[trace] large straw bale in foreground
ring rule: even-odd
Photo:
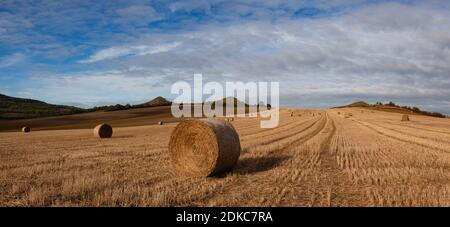
[[[113,129],[110,125],[106,124],[100,124],[94,128],[94,135],[100,138],[111,138],[113,133]]]
[[[169,155],[176,171],[182,175],[201,176],[210,176],[230,169],[235,165],[239,158],[241,149],[239,137],[233,126],[228,122],[218,119],[202,119],[198,120],[185,120],[178,124],[172,133],[169,144]]]

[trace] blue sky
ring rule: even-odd
[[[428,110],[450,113],[450,3],[446,1],[376,1],[372,0],[300,1],[220,1],[142,1],[138,0],[118,1],[25,1],[2,0],[0,4],[0,94],[38,99],[57,104],[71,104],[92,106],[101,104],[139,102],[160,95],[173,98],[170,92],[171,84],[179,80],[191,80],[194,73],[203,73],[208,80],[221,82],[233,80],[254,81],[280,81],[281,92],[280,103],[285,106],[328,107],[359,100],[376,101],[393,101],[407,105],[415,105]]]

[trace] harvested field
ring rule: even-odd
[[[292,110],[282,110],[279,127],[272,129],[260,129],[258,118],[236,118],[231,123],[239,135],[242,150],[236,166],[230,171],[214,177],[194,177],[181,175],[174,171],[169,157],[168,146],[171,133],[178,123],[165,119],[152,118],[152,122],[141,126],[123,127],[112,124],[115,136],[104,141],[92,136],[92,129],[40,130],[25,134],[20,131],[0,133],[0,205],[5,206],[450,206],[450,119],[434,118],[416,115],[408,121],[401,121],[402,113],[360,110],[356,108],[326,110],[295,110],[293,118]],[[347,119],[348,113],[357,113]],[[164,120],[163,126],[155,123]]]

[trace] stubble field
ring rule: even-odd
[[[240,137],[242,151],[237,166],[230,172],[218,176],[206,178],[178,176],[172,169],[167,150],[170,135],[177,123],[130,127],[114,127],[114,138],[101,140],[93,136],[92,129],[33,131],[29,134],[17,132],[0,132],[0,205],[5,206],[450,206],[450,120],[413,115],[410,122],[401,122],[401,114],[352,108],[324,110],[282,110],[279,128],[261,130],[258,118],[237,118],[232,122]]]

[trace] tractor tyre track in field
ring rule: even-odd
[[[299,126],[306,124],[306,123],[311,121],[315,119],[306,119],[308,120],[301,121],[297,121],[286,123],[282,125],[272,129],[264,130],[257,132],[249,134],[243,134],[242,138],[246,140],[249,138],[256,137],[260,135],[263,136],[270,136],[269,132],[270,133],[272,133],[277,131],[286,130],[290,130]]]
[[[320,202],[319,206],[336,206],[349,204],[353,204],[358,201],[362,196],[359,187],[353,184],[348,176],[338,165],[336,157],[338,152],[338,147],[333,148],[332,143],[337,130],[333,119],[327,115],[327,118],[329,122],[328,134],[320,148],[320,162],[317,167],[319,183],[318,183],[316,191],[316,200]],[[317,204],[312,203],[311,206],[315,206]]]
[[[379,124],[375,123],[372,122],[371,124],[389,131],[391,131],[402,134],[407,135],[413,137],[419,138],[427,140],[434,141],[441,143],[445,143],[450,145],[450,141],[448,141],[436,138],[432,138],[430,137],[417,135],[410,133],[397,129],[390,128]],[[400,125],[396,124],[395,125],[399,126],[403,126],[405,125]]]
[[[428,144],[421,143],[417,142],[414,140],[410,140],[402,138],[399,137],[388,133],[386,133],[375,128],[371,125],[370,124],[361,122],[362,121],[352,120],[355,122],[377,133],[390,139],[396,140],[401,142],[414,144],[425,148],[432,149],[447,153],[450,153],[450,151],[437,147],[433,146],[431,146]]]
[[[450,135],[450,131],[448,131],[434,130],[426,127],[419,127],[415,125],[414,126],[409,124],[403,124],[392,121],[380,121],[387,124],[390,124],[398,126],[406,127],[408,128],[421,130],[430,132],[437,133],[441,134]],[[414,122],[413,120],[412,122]]]
[[[294,137],[300,132],[308,130],[322,120],[323,122],[323,118],[319,118],[319,119],[314,121],[304,128],[301,129],[285,136],[280,137],[273,139],[257,144],[256,144],[252,147],[246,148],[242,150],[242,153],[247,153],[251,148],[252,152],[259,149],[259,147],[261,147],[287,139]],[[305,137],[303,137],[288,143],[277,150],[284,149],[285,149],[290,146],[299,142],[304,143],[301,141],[306,141],[316,135],[322,130],[325,125],[326,124],[322,124],[317,130],[315,130],[310,134],[305,135]],[[302,123],[297,126],[302,126],[309,122],[309,119],[308,121]]]

